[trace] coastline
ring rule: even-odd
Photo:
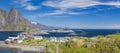
[[[44,52],[45,48],[42,46],[29,46],[25,45],[13,44],[4,44],[4,42],[2,41],[0,41],[0,48],[8,48],[18,50],[27,51],[31,51],[40,52]]]

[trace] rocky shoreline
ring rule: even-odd
[[[0,47],[4,48],[8,48],[18,50],[26,51],[30,51],[43,52],[45,51],[45,48],[42,46],[29,46],[25,45],[13,44],[4,44],[4,42],[0,41]]]

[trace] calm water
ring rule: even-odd
[[[0,40],[4,40],[8,38],[10,34],[11,35],[17,35],[23,31],[0,31]]]
[[[120,30],[118,29],[73,29],[77,35],[77,36],[90,37],[100,35],[104,36],[110,34],[114,34],[118,32],[120,32]],[[20,31],[0,31],[0,40],[6,40],[4,39],[8,38],[9,35],[15,35],[16,33],[16,35],[20,33]],[[31,52],[18,50],[13,50],[6,48],[0,48],[0,53],[39,53],[37,52]],[[59,36],[60,35],[55,36],[53,35],[55,37],[65,37],[69,35],[65,35]],[[46,37],[50,37],[51,35],[46,35]]]
[[[77,35],[75,36],[86,37],[91,37],[99,35],[104,36],[110,34],[114,34],[118,32],[120,32],[120,29],[73,29]],[[65,34],[65,33],[60,34],[58,33],[59,34],[54,33],[52,34],[44,35],[38,34],[44,37],[50,38],[48,37],[63,37],[70,36]]]
[[[80,29],[82,30],[78,29],[74,29],[74,30],[78,35],[79,36],[88,37],[97,36],[98,35],[105,36],[109,34],[114,34],[119,32],[120,34],[120,29]]]
[[[110,34],[114,34],[118,32],[120,32],[120,29],[73,29],[77,35],[77,36],[90,37],[100,35],[104,36]],[[0,31],[0,40],[4,40],[10,36],[8,35],[16,35],[22,32],[23,31]],[[69,35],[59,34],[61,35],[54,35],[50,34],[48,35],[42,35],[45,37],[52,37],[50,36],[55,37],[65,37]]]

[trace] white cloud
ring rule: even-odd
[[[66,14],[64,13],[69,14],[80,14],[76,12],[70,12],[67,10],[72,9],[78,8],[82,9],[86,9],[86,8],[95,6],[100,5],[105,5],[114,6],[118,8],[119,6],[120,8],[120,2],[115,1],[117,2],[102,2],[95,0],[60,0],[62,1],[56,0],[57,1],[49,0],[51,1],[48,0],[48,1],[41,3],[45,6],[52,7],[58,9],[60,9],[55,11],[52,13],[52,15],[57,14]]]
[[[30,10],[36,10],[40,8],[41,7],[37,6],[27,5],[25,8],[25,9]]]
[[[115,1],[117,2],[113,1],[115,2],[111,1],[113,2],[101,2],[97,0],[47,0],[43,2],[42,5],[52,7],[57,9],[59,10],[56,10],[50,13],[45,14],[48,15],[53,15],[66,14],[74,15],[79,14],[85,14],[82,12],[73,12],[68,10],[71,9],[76,9],[74,8],[87,9],[89,7],[91,7],[99,5],[107,5],[114,6],[118,8],[120,8],[120,2]],[[27,10],[36,10],[40,8],[41,6],[40,5],[36,6],[31,4],[33,3],[29,2],[33,0],[13,0],[14,2],[20,5],[22,5],[20,6]]]
[[[76,8],[84,8],[88,7],[93,6],[100,3],[101,2],[97,2],[92,0],[62,0],[61,2],[51,1],[47,1],[43,3],[43,5],[57,8],[61,9],[65,9]]]
[[[14,3],[15,1],[15,3],[20,5],[22,7],[27,10],[36,10],[40,8],[40,6],[35,6],[30,3],[31,0],[13,0]]]
[[[120,6],[120,2],[115,1],[117,2],[102,2],[95,0],[63,0],[60,2],[61,1],[56,2],[58,1],[47,1],[43,3],[43,5],[56,8],[60,9],[64,9],[77,8],[85,8],[94,6],[99,5],[109,5],[116,6]]]
[[[66,14],[71,15],[84,14],[86,13],[82,12],[74,12],[66,10],[56,10],[51,13],[47,13],[44,15],[50,15],[48,16],[55,15]]]
[[[88,14],[85,12],[72,12],[64,10],[55,10],[55,11],[48,13],[41,13],[29,16],[27,17],[32,18],[37,18],[50,16],[53,17],[67,17],[65,16],[61,16],[61,14],[73,15],[82,14]]]

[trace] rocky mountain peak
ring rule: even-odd
[[[32,22],[30,22],[22,16],[20,12],[14,8],[11,8],[10,12],[8,13],[7,14],[4,10],[0,10],[0,31],[1,29],[4,30],[20,30],[33,29],[34,28],[35,29],[33,25],[30,23]]]
[[[14,8],[11,8],[10,12],[8,13],[8,17],[7,21],[10,23],[7,24],[15,25],[19,23],[20,23],[21,20],[24,19],[19,11]],[[11,24],[11,22],[12,22],[12,23]]]
[[[5,20],[6,22],[5,18],[7,18],[8,13],[7,15],[6,11],[2,10],[0,10],[0,28],[4,26],[5,26],[6,23]]]
[[[12,8],[11,7],[10,12],[18,12],[18,10],[14,8]]]
[[[0,10],[0,14],[6,11],[4,11],[4,10]]]
[[[6,14],[7,16],[7,12],[3,10],[0,10],[0,16],[6,16],[7,18]]]
[[[9,13],[10,16],[22,16],[20,12],[14,8],[11,8],[10,12]],[[8,15],[8,17],[9,17],[9,16]]]

